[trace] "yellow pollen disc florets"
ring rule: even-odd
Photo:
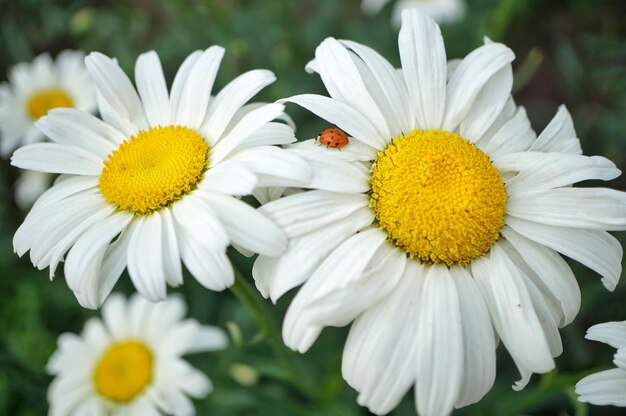
[[[61,89],[48,89],[37,92],[30,97],[27,103],[27,110],[28,114],[33,120],[37,120],[47,114],[50,109],[61,107],[74,107],[74,101],[68,93]]]
[[[498,171],[491,163],[488,156],[467,140],[456,134],[440,130],[421,131],[415,130],[410,133],[393,139],[385,149],[379,152],[372,169],[370,206],[374,209],[379,227],[385,230],[392,241],[411,256],[425,263],[466,264],[486,253],[499,237],[499,233],[504,223],[505,207],[507,197],[503,181]]]
[[[155,127],[137,134],[121,144],[119,148],[110,154],[105,162],[99,181],[99,188],[106,200],[119,208],[140,215],[148,214],[163,208],[193,190],[208,166],[208,145],[201,135],[194,130],[180,126],[169,126],[165,127]]]
[[[145,389],[152,380],[154,358],[152,352],[144,343],[134,340],[129,340],[111,345],[97,362],[92,375],[96,392],[100,395],[116,402],[123,403],[129,402]]]

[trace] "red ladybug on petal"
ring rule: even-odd
[[[326,128],[323,132],[319,134],[316,140],[320,145],[324,145],[328,148],[335,148],[340,149],[346,146],[349,142],[348,136],[345,132],[340,129],[336,128]]]

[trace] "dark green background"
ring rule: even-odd
[[[358,0],[247,1],[239,0],[203,1],[88,1],[0,0],[0,80],[5,80],[7,67],[48,50],[53,55],[66,48],[100,51],[116,58],[131,75],[137,54],[153,48],[159,52],[169,83],[182,60],[192,51],[218,43],[228,49],[216,82],[218,89],[241,72],[256,68],[269,68],[279,79],[256,99],[269,101],[303,92],[326,94],[317,76],[305,74],[304,65],[313,57],[315,46],[327,36],[350,39],[372,46],[398,67],[397,34],[390,24],[390,6],[375,18],[362,15]],[[554,114],[559,104],[565,103],[572,114],[585,153],[605,155],[623,169],[626,146],[626,1],[477,0],[468,2],[468,13],[463,21],[443,28],[448,58],[460,58],[482,43],[483,34],[507,44],[517,54],[515,96],[518,103],[526,106],[536,131],[540,131]],[[188,275],[181,291],[190,303],[190,315],[203,322],[228,327],[234,343],[228,351],[192,356],[189,360],[209,374],[217,388],[205,400],[196,402],[198,415],[367,415],[367,411],[356,404],[356,393],[342,381],[339,362],[347,329],[327,329],[306,356],[292,355],[319,390],[312,399],[298,392],[287,378],[285,368],[275,359],[250,312],[228,292],[217,294],[202,288]],[[23,216],[12,200],[12,186],[18,172],[2,160],[0,166],[0,415],[41,415],[46,413],[46,389],[50,379],[43,370],[61,331],[80,332],[84,321],[97,313],[80,308],[60,275],[51,284],[47,276],[13,253],[11,239]],[[519,394],[509,388],[519,375],[503,347],[499,348],[497,381],[491,392],[479,403],[456,412],[465,415],[585,415],[619,415],[621,409],[588,407],[572,401],[572,386],[584,373],[611,367],[612,350],[608,346],[583,340],[586,329],[594,323],[626,319],[626,283],[621,283],[613,294],[605,290],[594,272],[572,262],[584,296],[578,320],[563,330],[564,352],[557,360],[558,373],[534,377],[530,385]],[[310,139],[326,124],[294,106],[288,108],[298,124],[298,138]],[[413,399],[410,393],[392,415],[414,415]],[[292,293],[271,310],[280,323]],[[250,262],[234,254],[233,261],[249,276]],[[245,384],[241,376],[232,375],[244,364],[253,375]],[[125,275],[115,289],[129,293],[134,289]],[[621,177],[607,186],[626,190]],[[624,232],[617,235],[624,242]]]

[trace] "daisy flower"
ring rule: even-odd
[[[138,291],[153,302],[166,297],[166,284],[180,286],[183,276],[181,260],[193,276],[205,287],[218,292],[233,284],[234,272],[225,251],[230,242],[243,250],[276,256],[286,248],[286,236],[276,225],[237,197],[251,194],[256,186],[300,186],[309,180],[310,168],[303,159],[274,145],[287,144],[296,140],[289,125],[273,121],[283,113],[282,104],[244,105],[250,98],[275,79],[269,70],[254,70],[239,76],[213,97],[211,91],[224,50],[215,46],[191,54],[179,69],[169,94],[157,54],[149,51],[138,58],[135,69],[138,94],[115,60],[95,52],[86,58],[86,64],[101,97],[99,107],[104,121],[74,109],[55,109],[36,124],[53,141],[24,147],[13,153],[12,164],[22,168],[62,174],[60,180],[38,200],[14,236],[14,249],[20,256],[29,250],[33,265],[41,269],[49,267],[51,278],[65,255],[65,278],[82,305],[91,309],[100,306],[126,267]]]
[[[427,14],[440,23],[445,23],[458,21],[464,16],[466,6],[464,0],[396,0],[392,12],[392,22],[396,27],[400,27],[402,11],[406,9],[415,9]],[[390,0],[362,0],[361,7],[364,13],[371,15],[377,15]]]
[[[201,325],[193,319],[184,319],[186,312],[185,302],[179,297],[171,296],[161,303],[151,303],[136,294],[128,302],[123,296],[116,294],[110,297],[103,307],[103,319],[93,318],[88,320],[81,335],[65,333],[58,338],[58,348],[48,362],[47,372],[55,377],[48,389],[49,412],[50,416],[81,415],[100,416],[131,415],[195,415],[194,405],[188,396],[198,399],[204,398],[213,389],[210,380],[181,357],[186,354],[222,350],[226,348],[228,341],[223,331],[217,327]]]
[[[626,407],[626,397],[624,393],[626,390],[626,321],[621,322],[609,322],[595,325],[589,328],[585,337],[588,339],[605,343],[617,349],[615,356],[613,361],[617,368],[600,372],[585,377],[576,384],[575,390],[579,397],[578,400],[596,405],[610,405]]]
[[[299,95],[286,100],[300,105],[349,133],[349,144],[336,150],[310,140],[293,146],[290,150],[309,160],[314,172],[307,191],[268,203],[258,210],[283,227],[290,241],[283,256],[259,256],[252,269],[259,290],[274,301],[291,289],[304,283],[288,308],[283,327],[283,340],[291,348],[305,353],[325,326],[352,325],[344,348],[342,372],[347,382],[359,392],[358,403],[381,415],[390,412],[413,385],[418,414],[441,415],[480,400],[494,383],[497,338],[505,345],[523,377],[514,388],[521,389],[533,373],[549,372],[562,349],[558,328],[572,322],[580,307],[580,290],[572,271],[559,252],[599,272],[606,287],[613,291],[621,273],[622,246],[606,231],[626,228],[626,194],[605,188],[576,188],[569,185],[587,179],[611,180],[621,174],[612,162],[602,157],[583,157],[569,114],[563,106],[538,138],[531,128],[523,108],[516,107],[511,98],[513,52],[500,43],[488,43],[448,66],[442,37],[436,22],[418,11],[404,11],[399,43],[402,70],[398,71],[375,51],[355,42],[328,38],[316,49],[315,67],[331,96]]]
[[[0,86],[0,156],[7,157],[17,148],[24,145],[42,141],[45,137],[35,126],[35,122],[54,108],[67,107],[93,112],[96,107],[96,97],[94,87],[84,64],[84,52],[65,50],[58,55],[54,62],[48,54],[39,55],[30,63],[20,63],[11,68],[8,75],[9,82]],[[35,172],[22,172],[15,185],[15,196],[17,204],[24,209],[28,207],[51,185],[52,175]]]

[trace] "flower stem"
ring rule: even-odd
[[[288,372],[289,378],[298,391],[309,399],[315,399],[318,395],[318,390],[309,373],[302,365],[293,352],[287,349],[283,342],[279,326],[274,316],[267,307],[264,301],[259,294],[250,284],[239,271],[235,267],[235,283],[230,287],[230,291],[234,294],[236,298],[248,307],[258,324],[275,356],[282,364]]]

